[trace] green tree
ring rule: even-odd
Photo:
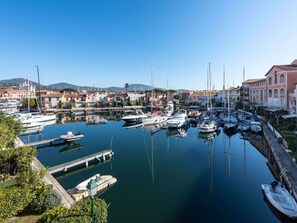
[[[125,87],[124,85],[126,91],[126,93],[129,87],[129,84],[127,83],[125,83]]]
[[[21,108],[24,109],[28,109],[28,105],[29,105],[29,109],[37,109],[37,102],[35,98],[26,98],[25,100],[21,101]]]
[[[77,91],[71,88],[65,88],[61,90],[60,93],[67,92],[77,92]]]
[[[283,109],[279,109],[281,110],[276,110],[274,113],[277,123],[276,123],[278,127],[279,123],[279,118],[283,115],[289,114],[287,113],[289,112]]]
[[[1,124],[0,131],[0,148],[12,148],[14,145],[14,140],[17,135],[24,130],[24,128],[21,122],[17,120],[16,121],[14,116],[8,117],[7,118],[3,112],[0,112],[0,126]]]

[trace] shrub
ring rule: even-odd
[[[54,190],[50,189],[46,189],[43,193],[39,194],[36,198],[35,197],[29,205],[28,208],[28,210],[39,213],[41,213],[48,210],[58,206],[61,202],[62,199],[60,195]]]
[[[91,199],[87,198],[83,199],[76,203],[76,204],[73,208],[69,210],[65,209],[65,207],[61,206],[58,207],[50,210],[46,212],[42,215],[40,219],[38,219],[37,223],[46,223],[50,222],[52,223],[73,222],[88,223],[90,222],[91,212]],[[103,223],[107,222],[107,205],[104,200],[102,200],[96,197],[94,201],[94,208],[95,222],[98,223]]]
[[[65,206],[61,205],[59,206],[57,206],[57,207],[50,210],[49,210],[42,215],[37,221],[37,223],[46,223],[59,222],[64,222],[61,220],[59,221],[59,219],[63,218],[63,216],[67,215],[68,211],[68,210]]]
[[[7,189],[0,189],[0,221],[9,217],[15,216],[16,215],[22,212],[26,206],[30,203],[33,198],[32,192],[30,188],[26,186],[24,187],[11,187]]]

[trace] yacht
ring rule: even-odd
[[[172,118],[167,121],[167,127],[170,128],[180,128],[188,124],[189,124],[189,122],[187,118],[187,113],[186,115],[185,111],[180,111],[179,113],[175,114]]]
[[[217,125],[215,121],[213,120],[205,119],[207,120],[205,120],[200,124],[198,128],[200,129],[200,133],[208,133],[215,132],[217,129]]]
[[[297,219],[297,205],[295,200],[292,196],[284,187],[278,186],[278,182],[274,181],[273,183],[269,184],[262,184],[261,187],[264,194],[270,204],[280,212],[291,218]]]
[[[146,115],[140,110],[136,110],[136,111],[128,115],[123,117],[122,120],[124,120],[126,122],[134,122],[138,123],[144,121],[142,120],[148,116]]]
[[[142,119],[143,125],[151,125],[160,124],[166,122],[168,120],[168,116],[160,115],[149,115],[151,116],[147,116],[147,117]]]

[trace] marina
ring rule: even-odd
[[[102,175],[112,175],[117,181],[116,185],[99,196],[112,204],[109,208],[109,222],[122,222],[131,207],[127,207],[126,203],[127,199],[131,201],[131,206],[140,214],[132,217],[137,221],[148,222],[179,222],[185,218],[187,223],[201,219],[216,222],[223,218],[230,222],[252,222],[258,219],[267,219],[263,222],[276,222],[280,221],[263,199],[261,185],[265,183],[271,183],[275,178],[266,164],[268,155],[266,143],[260,143],[263,136],[259,135],[253,140],[247,141],[249,133],[243,132],[230,135],[225,134],[222,127],[218,127],[218,132],[206,134],[199,134],[199,128],[190,126],[178,129],[169,129],[150,126],[122,128],[124,121],[108,121],[105,126],[95,125],[89,126],[82,122],[68,123],[64,125],[47,126],[42,137],[50,138],[55,134],[62,134],[67,129],[72,129],[74,125],[77,130],[84,132],[85,137],[81,139],[82,149],[70,151],[64,154],[59,153],[61,146],[57,146],[49,150],[38,150],[38,158],[45,166],[49,166],[48,171],[55,174],[63,173],[56,178],[63,187],[69,191],[86,179],[98,173]],[[110,147],[110,136],[114,138],[113,150],[118,156],[104,165],[96,165],[89,169],[85,162],[87,156],[91,156],[93,161],[97,161],[95,148]],[[64,167],[75,160],[81,160],[79,166],[81,170],[73,172],[63,172],[76,167]],[[209,214],[220,210],[220,204],[224,204],[224,214],[220,212],[220,216],[213,216]],[[241,211],[234,212],[234,206],[244,205],[249,212]],[[149,208],[153,214],[146,221],[142,217]],[[173,209],[179,210],[178,215],[173,215]],[[82,192],[78,197],[84,197],[86,192]],[[144,199],[140,206],[135,205]],[[156,207],[152,208],[152,205],[158,202]],[[253,217],[248,213],[253,211]],[[159,212],[161,209],[167,213]],[[199,208],[194,210],[190,207]],[[96,142],[96,147],[92,146]]]

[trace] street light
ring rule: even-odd
[[[94,197],[97,193],[97,188],[98,186],[95,180],[93,179],[91,179],[88,183],[86,187],[87,188],[92,201],[91,217],[92,221],[90,222],[94,223]]]

